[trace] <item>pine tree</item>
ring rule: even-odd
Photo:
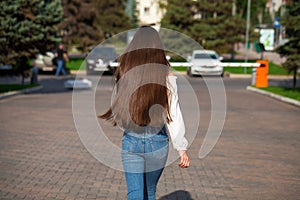
[[[192,9],[194,5],[192,1],[173,0],[169,0],[165,3],[161,2],[160,7],[166,10],[166,12],[161,22],[161,27],[167,30],[161,29],[160,31],[160,35],[164,43],[165,48],[172,51],[176,51],[176,53],[180,53],[182,55],[189,54],[198,47],[193,43],[189,37],[191,37],[190,27],[193,25],[194,21],[193,17],[195,13]]]
[[[189,35],[189,27],[193,25],[194,21],[193,17],[195,13],[192,8],[193,7],[193,3],[192,1],[172,0],[168,0],[167,4],[161,4],[161,7],[167,10],[161,22],[161,27],[166,28],[178,31],[185,34]]]
[[[228,52],[228,50],[230,51],[231,55],[231,60],[235,60],[235,48],[234,48],[236,43],[244,42],[245,28],[246,30],[245,20],[244,20],[239,16],[232,16],[225,19],[224,18],[224,23],[220,26],[220,30],[218,32],[218,37],[222,38],[222,37],[226,38],[219,44],[222,45],[222,42],[225,50],[222,52]],[[221,50],[222,46],[218,46]]]
[[[293,72],[293,88],[296,88],[297,76],[297,72],[300,67],[300,13],[300,4],[299,2],[295,2],[288,7],[288,12],[286,18],[282,21],[286,28],[286,31],[289,37],[289,41],[285,44],[284,45],[277,48],[276,51],[282,56],[287,56],[287,59],[283,66],[285,68],[290,72]]]
[[[43,1],[37,0],[16,0],[12,1],[0,1],[0,40],[1,44],[0,49],[0,63],[10,64],[16,68],[20,69],[21,72],[30,67],[28,60],[34,56],[38,52],[47,50],[55,47],[55,45],[60,39],[57,35],[57,24],[61,22],[62,18],[62,9],[60,0]]]
[[[268,12],[265,8],[266,8],[266,3],[269,1],[267,0],[251,0],[250,19],[252,25],[265,24],[273,23],[272,22],[272,20]],[[247,12],[247,0],[235,0],[239,11],[238,13],[242,18],[246,20]]]

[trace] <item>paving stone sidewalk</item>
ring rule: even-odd
[[[199,159],[198,154],[210,120],[210,99],[205,84],[202,79],[189,79],[199,100],[200,112],[200,126],[197,136],[191,143],[189,153],[192,159],[190,169],[178,169],[178,160],[166,168],[159,182],[157,190],[157,197],[161,200],[177,200],[249,199],[294,199],[300,199],[300,136],[299,131],[300,109],[245,90],[246,81],[237,79],[224,79],[227,98],[227,117],[222,134],[217,144],[211,153],[203,159]],[[122,172],[111,168],[101,163],[92,156],[83,145],[77,133],[73,119],[72,106],[72,91],[62,90],[52,93],[47,90],[33,94],[21,95],[0,101],[0,200],[44,200],[86,200],[90,199],[99,200],[109,199],[113,200],[126,199],[126,190],[125,179]],[[110,79],[106,78],[105,83],[96,91],[96,110],[98,114],[108,105],[111,91]],[[106,130],[107,136],[115,145],[120,146],[121,132],[117,129],[101,123],[102,128]],[[190,95],[183,91],[181,95],[182,101],[189,101]],[[187,126],[199,119],[192,120],[187,116]]]

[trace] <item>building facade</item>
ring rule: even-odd
[[[160,27],[160,22],[163,17],[165,13],[165,9],[164,9],[160,6],[168,1],[164,0],[136,0],[136,13],[139,20],[139,25],[150,25],[157,29],[157,31]]]

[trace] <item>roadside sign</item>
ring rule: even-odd
[[[260,37],[259,42],[263,44],[266,51],[270,51],[274,50],[274,35],[275,33],[274,29],[260,29]]]

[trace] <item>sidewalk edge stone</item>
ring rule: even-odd
[[[1,94],[0,95],[0,99],[8,98],[16,95],[23,94],[27,94],[32,92],[37,91],[43,88],[43,86],[41,85],[34,87],[21,90],[8,92]]]
[[[252,74],[240,74],[228,73],[229,78],[252,78]],[[276,79],[280,80],[281,79],[292,79],[292,76],[290,75],[268,75],[268,79]]]
[[[70,74],[75,75],[85,75],[86,73],[86,71],[84,70],[70,70]]]
[[[229,78],[250,78],[253,76],[250,74],[239,74],[229,73]]]
[[[263,95],[268,96],[275,99],[283,102],[288,103],[295,106],[300,107],[300,101],[295,100],[290,98],[279,95],[266,91],[256,88],[255,88],[251,86],[247,86],[246,90],[247,89],[249,91],[255,92]]]

